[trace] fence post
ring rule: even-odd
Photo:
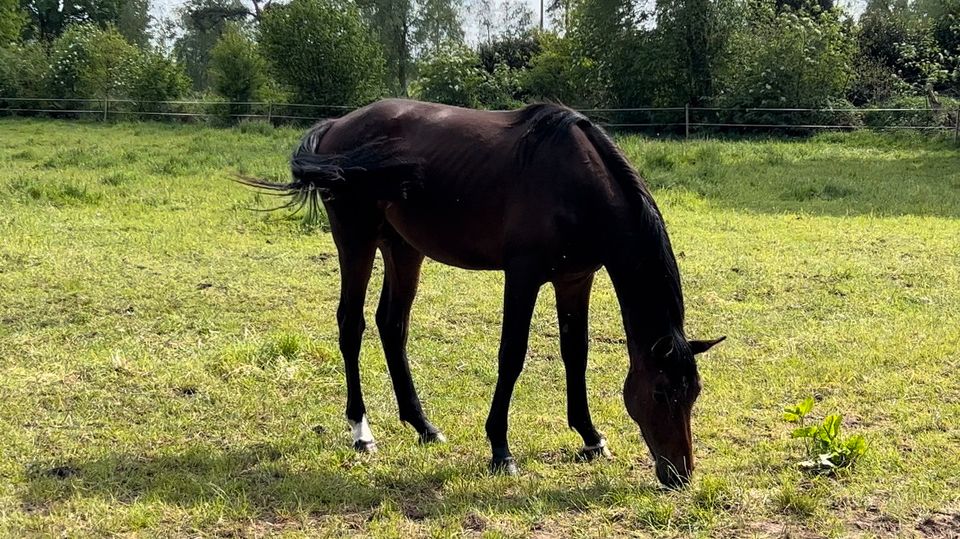
[[[955,112],[955,126],[954,141],[956,145],[960,140],[960,107],[959,105]]]
[[[272,102],[268,102],[268,123],[272,123]]]
[[[685,139],[689,139],[690,122],[689,109],[689,104],[685,104]]]
[[[106,122],[108,117],[108,108],[109,98],[105,96],[104,100],[103,117],[103,121]]]

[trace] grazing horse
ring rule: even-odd
[[[537,104],[515,111],[490,112],[403,100],[382,100],[335,120],[322,121],[307,132],[291,158],[292,182],[279,184],[245,177],[241,183],[292,197],[283,207],[325,206],[339,257],[341,288],[337,318],[347,386],[346,415],[357,451],[370,451],[376,448],[365,414],[359,369],[364,300],[377,249],[383,255],[384,279],[376,318],[402,421],[414,426],[422,443],[444,441],[443,435],[425,416],[412,379],[406,353],[409,317],[425,256],[459,268],[505,272],[502,330],[498,361],[498,377],[485,429],[492,448],[491,472],[517,474],[518,470],[507,441],[508,410],[513,390],[524,364],[532,315],[541,285],[552,283],[555,293],[566,382],[568,423],[583,439],[582,457],[609,456],[605,440],[593,424],[587,401],[588,304],[594,275],[601,266],[607,269],[621,308],[630,362],[622,394],[628,413],[638,425],[654,459],[658,480],[671,487],[686,483],[694,468],[690,422],[692,407],[701,387],[694,356],[721,342],[688,340],[683,331],[684,311],[679,272],[661,214],[645,184],[613,142],[601,129],[577,112],[553,104]]]

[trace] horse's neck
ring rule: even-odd
[[[683,302],[678,275],[672,253],[666,252],[667,258],[659,254],[608,266],[608,271],[615,288],[621,309],[625,331],[632,361],[648,352],[656,341],[668,335],[683,335]]]

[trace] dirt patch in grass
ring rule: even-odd
[[[916,529],[923,537],[941,539],[960,539],[960,511],[948,511],[942,512],[938,511],[921,520]]]

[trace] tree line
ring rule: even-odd
[[[172,19],[152,20],[147,0],[0,0],[0,97],[126,98],[141,102],[196,98],[221,102],[231,113],[242,114],[250,101],[358,106],[384,96],[408,96],[470,107],[510,108],[532,100],[553,99],[576,107],[653,107],[784,108],[917,107],[950,109],[960,95],[960,0],[869,0],[861,14],[854,16],[830,0],[657,0],[652,4],[635,0],[548,0],[547,30],[536,27],[534,14],[518,0],[495,3],[491,0],[325,0],[245,0],[188,0]],[[468,45],[466,28],[476,35]]]

